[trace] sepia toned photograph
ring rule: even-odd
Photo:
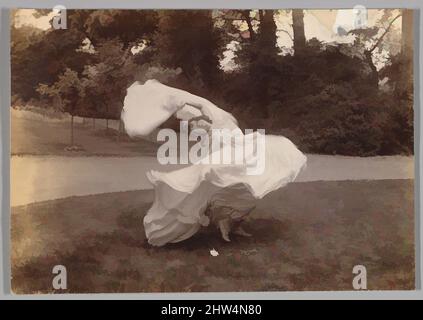
[[[14,294],[219,292],[414,290],[416,284],[414,170],[414,10],[401,8],[375,9],[363,6],[341,9],[286,8],[282,9],[146,10],[124,9],[69,9],[59,6],[45,9],[16,8],[10,11],[11,103],[10,107],[11,149],[10,159],[11,287]]]

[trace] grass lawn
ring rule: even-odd
[[[78,197],[43,202],[12,208],[12,289],[16,293],[52,292],[53,266],[59,264],[67,266],[68,290],[55,292],[151,292],[311,290],[352,290],[353,266],[360,264],[367,267],[368,286],[369,290],[414,289],[414,223],[413,180],[380,180],[374,181],[313,182],[292,184],[265,197],[245,223],[245,229],[253,234],[252,238],[233,237],[232,243],[225,243],[214,228],[205,228],[188,241],[159,248],[151,247],[146,242],[141,221],[153,200],[153,191],[136,191]],[[214,258],[209,252],[214,247],[220,254]]]
[[[135,140],[131,140],[123,133],[118,142],[116,130],[101,128],[94,129],[80,124],[74,124],[74,143],[82,148],[80,151],[68,151],[64,149],[70,145],[70,123],[56,123],[35,119],[31,119],[14,117],[12,112],[11,125],[11,155],[49,155],[72,156],[125,156],[156,155],[157,144],[149,141],[139,139]]]

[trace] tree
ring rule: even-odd
[[[40,78],[45,82],[50,80],[50,74],[46,71],[44,66],[46,62],[40,51],[31,52],[31,48],[35,47],[37,43],[41,42],[44,36],[43,32],[39,29],[29,26],[23,26],[20,28],[16,28],[12,23],[11,30],[11,86],[12,96],[17,97],[25,101],[34,96],[34,88],[37,84]]]
[[[158,18],[158,14],[156,10],[124,10],[108,9],[106,10],[93,10],[87,17],[84,22],[80,27],[93,44],[95,46],[106,41],[118,38],[122,43],[124,49],[129,49],[133,46],[138,44],[143,40],[148,42],[152,41],[153,35],[157,28]]]
[[[58,81],[51,85],[40,84],[37,90],[40,94],[45,95],[51,98],[54,102],[57,108],[64,112],[68,112],[71,116],[70,133],[70,145],[73,146],[74,144],[74,117],[78,112],[77,108],[80,106],[81,98],[81,82],[76,71],[67,68],[64,73],[59,76]]]
[[[81,32],[78,28],[73,28],[72,25],[78,25],[81,19],[80,15],[86,15],[85,11],[69,10],[68,15],[68,29],[60,29],[56,30],[52,28],[45,31],[27,26],[16,28],[12,25],[11,30],[12,34],[11,53],[12,83],[12,93],[27,101],[32,98],[37,98],[38,94],[36,90],[40,82],[49,85],[53,84],[64,71],[69,68],[77,72],[81,72],[91,56],[85,52],[77,50],[85,38],[85,34]],[[36,11],[36,14],[46,13],[44,11]]]
[[[306,40],[304,30],[304,10],[291,10],[292,30],[277,30],[278,21],[273,10],[155,11],[113,10],[68,10],[68,30],[41,30],[28,27],[12,28],[12,92],[26,100],[41,97],[52,100],[46,106],[53,104],[73,115],[118,119],[127,87],[134,81],[154,78],[209,98],[235,114],[241,121],[241,127],[262,128],[284,134],[286,129],[306,151],[368,155],[381,153],[410,152],[413,131],[412,114],[412,16],[410,11],[402,11],[402,43],[400,29],[394,24],[400,17],[397,10],[384,10],[382,16],[374,27],[351,30],[355,37],[354,43],[325,43],[315,38]],[[222,72],[219,60],[227,43],[235,44],[235,61],[238,67],[229,72]],[[286,32],[294,42],[294,49],[283,55],[277,46],[277,31]],[[388,77],[382,90],[378,80]],[[386,66],[380,69],[380,62],[387,59]],[[71,123],[71,143],[73,143],[73,127]],[[38,14],[49,13],[39,9]]]
[[[306,41],[304,27],[304,14],[302,9],[292,9],[293,32],[293,36],[294,50],[295,55],[299,55],[303,53],[305,49],[306,45]]]
[[[201,10],[174,10],[170,11],[160,11],[159,18],[158,31],[154,39],[154,43],[157,61],[163,66],[173,68],[181,68],[184,76],[191,82],[199,82],[201,87],[201,82],[209,86],[213,86],[216,82],[219,72],[219,61],[218,57],[221,46],[219,31],[214,25],[211,11]]]
[[[126,93],[126,89],[134,82],[138,72],[139,67],[134,63],[134,57],[131,52],[126,49],[124,43],[116,39],[112,39],[99,44],[94,55],[95,63],[86,66],[82,74],[82,96],[85,106],[85,116],[99,117],[107,119],[119,119],[123,105],[123,101]]]
[[[277,41],[276,36],[276,24],[274,20],[274,10],[260,10],[260,25],[259,34],[257,38],[258,44],[262,50],[267,52],[270,55],[277,55],[278,51],[276,44]]]
[[[240,94],[244,95],[249,104],[243,107],[254,107],[258,116],[265,119],[269,116],[267,108],[271,100],[272,92],[277,85],[274,81],[275,77],[279,50],[276,44],[276,24],[274,18],[274,10],[258,10],[257,15],[259,19],[256,29],[258,31],[253,30],[249,32],[255,36],[241,42],[240,47],[241,49],[237,51],[236,61],[241,67],[239,73],[239,77],[245,78],[240,83]],[[243,19],[251,14],[242,12]],[[249,86],[246,93],[245,86]],[[239,94],[231,92],[234,96]]]
[[[396,15],[392,19],[393,10],[384,10],[384,13],[379,21],[380,26],[376,26],[369,28],[352,29],[349,34],[357,35],[352,48],[355,52],[352,54],[357,54],[362,56],[364,61],[365,61],[370,69],[370,85],[377,89],[379,82],[379,74],[376,66],[374,62],[374,54],[377,50],[381,51],[383,47],[383,41],[391,29],[395,21],[401,17],[401,13]],[[383,30],[381,34],[379,30]]]

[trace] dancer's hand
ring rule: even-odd
[[[189,123],[193,121],[198,121],[203,120],[209,123],[210,124],[212,124],[212,120],[206,115],[201,115],[199,116],[194,117],[190,119],[189,118]]]

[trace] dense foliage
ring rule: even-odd
[[[45,31],[28,26],[17,28],[12,25],[12,104],[35,104],[57,108],[73,115],[118,119],[127,87],[134,81],[152,78],[206,97],[235,115],[243,128],[265,128],[268,133],[283,134],[290,138],[305,152],[364,156],[413,153],[413,97],[412,66],[410,48],[401,47],[401,34],[391,26],[396,18],[390,10],[385,11],[380,27],[352,30],[355,40],[351,43],[324,43],[315,38],[304,41],[303,10],[293,10],[294,24],[294,41],[293,52],[282,55],[276,44],[276,25],[273,10],[181,11],[68,10],[68,30],[49,29]],[[219,63],[226,45],[236,40],[237,48],[235,60],[237,68],[229,72],[221,70]],[[379,71],[375,65],[376,54],[382,50],[389,53],[388,62]],[[243,30],[234,21],[245,24],[248,30]],[[391,47],[382,40],[390,38]],[[379,30],[388,30],[381,36]],[[374,47],[365,46],[370,42]]]

